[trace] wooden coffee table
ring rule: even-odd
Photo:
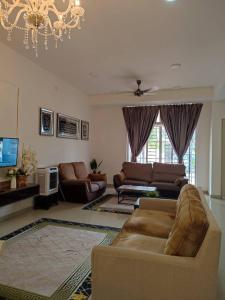
[[[130,185],[123,185],[118,188],[117,187],[118,199],[118,204],[124,203],[122,202],[126,199],[128,199],[125,197],[133,197],[137,199],[138,198],[149,192],[153,192],[157,191],[157,188],[155,187],[140,186]],[[132,204],[126,203],[128,204],[126,205],[134,205]]]

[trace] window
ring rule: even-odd
[[[155,162],[168,163],[177,163],[178,159],[176,154],[171,144],[167,134],[165,128],[160,120],[160,116],[158,116],[157,121],[146,144],[141,153],[137,158],[137,162],[142,163],[151,163]],[[191,183],[195,184],[195,167],[196,163],[195,156],[195,132],[194,134],[189,147],[184,157],[184,163],[186,167],[186,175],[189,179]],[[129,160],[131,160],[131,152],[129,147]]]

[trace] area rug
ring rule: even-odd
[[[103,212],[117,213],[124,214],[132,214],[134,210],[134,205],[137,199],[135,197],[124,200],[123,203],[118,203],[118,199],[116,195],[109,194],[99,198],[84,206],[82,209]]]
[[[0,256],[0,297],[11,300],[69,300],[86,300],[91,294],[91,261],[90,257],[92,248],[97,245],[105,245],[110,244],[117,234],[119,229],[115,228],[64,221],[52,219],[42,219],[1,238],[5,241],[3,249]]]

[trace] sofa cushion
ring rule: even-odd
[[[74,169],[75,173],[77,178],[81,180],[83,179],[87,179],[88,177],[88,173],[84,162],[74,162],[73,164],[72,162]]]
[[[158,163],[154,163],[153,166],[153,181],[156,182],[175,182],[175,181],[178,177],[182,177],[185,176],[185,166],[182,164],[172,164]]]
[[[166,246],[165,250],[165,254],[170,255],[190,257],[195,257],[204,239],[209,225],[206,213],[204,208],[201,202],[197,199],[189,196],[189,193],[181,195],[186,199],[182,199],[179,208],[176,215],[175,222],[169,236]]]
[[[129,179],[125,179],[123,182],[123,184],[128,185],[144,186],[148,186],[149,184],[149,182],[145,181],[135,180]]]
[[[150,185],[150,186],[155,187],[158,189],[164,191],[162,190],[167,191],[175,191],[179,192],[180,190],[180,189],[175,183],[163,182],[155,182],[153,181]]]
[[[106,187],[106,182],[104,181],[97,181],[93,182],[93,183],[98,185],[100,189],[102,189]]]
[[[170,232],[174,223],[175,215],[175,214],[170,213],[162,211],[147,210],[141,209],[136,209],[133,214],[126,222],[123,227],[127,232],[137,233],[145,235],[166,238],[168,238]]]
[[[177,201],[177,214],[178,214],[182,205],[184,205],[185,201],[188,201],[189,199],[193,199],[197,201],[201,201],[201,198],[198,189],[193,185],[191,184],[187,184],[181,189],[180,194]]]
[[[125,174],[126,179],[131,179],[150,182],[152,181],[152,164],[144,164],[128,162],[124,162],[122,166],[123,170],[123,171]]]
[[[100,189],[98,184],[94,183],[91,183],[90,186],[91,192],[96,192],[100,190],[98,189]]]
[[[60,175],[63,181],[64,180],[73,180],[77,179],[77,178],[74,171],[73,165],[70,163],[61,163],[63,164],[59,164],[59,169]]]
[[[112,243],[111,246],[116,247],[126,248],[135,250],[152,252],[155,253],[163,254],[165,248],[166,240],[166,239],[152,237],[144,235],[139,234],[129,233],[125,231],[122,231]]]

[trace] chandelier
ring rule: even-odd
[[[0,0],[0,22],[3,28],[8,31],[8,35],[7,40],[11,42],[13,29],[18,29],[24,31],[24,38],[23,42],[25,46],[25,49],[33,48],[38,56],[38,46],[40,38],[43,40],[45,49],[48,50],[48,38],[52,36],[55,41],[56,49],[58,41],[63,41],[63,35],[67,35],[70,40],[71,36],[71,30],[76,28],[81,30],[81,20],[83,18],[85,11],[80,5],[80,0],[59,0],[60,8],[57,8],[55,0]]]

